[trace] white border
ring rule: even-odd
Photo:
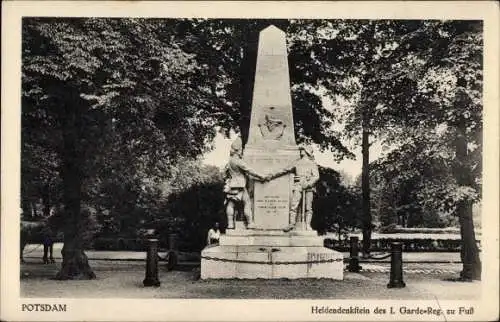
[[[20,139],[20,89],[21,17],[26,16],[163,17],[260,18],[427,19],[484,19],[485,50],[484,55],[484,119],[483,216],[482,220],[483,266],[482,299],[477,301],[440,301],[440,307],[475,306],[478,311],[471,319],[476,320],[490,320],[498,317],[498,278],[499,250],[498,246],[499,212],[498,202],[499,156],[499,41],[499,5],[493,1],[429,2],[375,1],[331,2],[179,2],[93,2],[11,1],[2,3],[2,136],[1,263],[1,320],[43,321],[64,320],[121,320],[126,321],[141,320],[304,320],[388,320],[389,316],[351,316],[313,315],[309,314],[311,305],[329,305],[333,307],[355,305],[373,308],[377,305],[426,305],[427,301],[335,300],[192,300],[114,299],[53,299],[53,303],[66,303],[71,310],[65,313],[22,314],[19,303],[38,303],[37,299],[19,300],[19,243]],[[412,320],[418,316],[406,316]],[[428,303],[437,303],[430,298]]]

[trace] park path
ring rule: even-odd
[[[406,263],[444,263],[460,263],[460,253],[456,252],[403,252],[403,261]],[[146,260],[146,252],[134,251],[106,251],[86,250],[85,252],[90,260],[119,260],[142,261]],[[30,244],[25,247],[24,254],[25,259],[33,259],[42,258],[43,254],[43,247],[40,245]],[[61,255],[62,243],[55,243],[53,253],[55,259],[62,259]],[[390,263],[390,257],[383,260],[366,259],[360,258],[361,263],[370,263],[374,264],[379,263]],[[348,258],[350,253],[346,252],[344,254],[344,258]],[[160,253],[161,257],[165,256],[165,253]],[[373,254],[375,257],[376,253]]]

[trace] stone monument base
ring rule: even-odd
[[[239,236],[231,235],[222,235],[219,246],[208,246],[202,251],[201,262],[201,279],[274,279],[285,278],[289,279],[308,278],[322,278],[343,280],[343,254],[323,246],[323,238],[318,236],[296,236],[277,232],[272,235],[264,235],[257,232],[252,234],[247,231]]]

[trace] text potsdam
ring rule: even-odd
[[[66,304],[42,304],[36,303],[38,304],[22,304],[21,306],[21,310],[25,312],[66,312],[67,309]]]

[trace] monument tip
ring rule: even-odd
[[[270,25],[263,29],[262,32],[276,32],[283,33],[285,32],[273,24],[270,24]]]

